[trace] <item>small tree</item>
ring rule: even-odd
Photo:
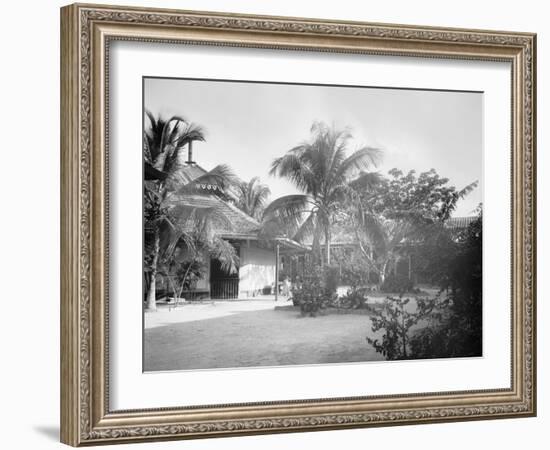
[[[230,274],[236,273],[238,269],[239,259],[236,249],[228,242],[217,236],[208,236],[208,233],[203,230],[197,230],[193,233],[182,237],[163,261],[163,275],[166,276],[173,292],[175,301],[180,298],[184,289],[192,289],[192,287],[198,280],[203,278],[206,268],[206,257],[219,260],[223,269]]]
[[[369,344],[373,346],[378,353],[380,353],[389,360],[399,360],[413,358],[416,356],[411,352],[411,329],[421,321],[427,318],[430,314],[435,306],[433,302],[428,299],[416,299],[416,309],[413,311],[411,306],[409,311],[407,309],[410,299],[401,297],[387,297],[382,305],[382,309],[374,314],[371,318],[373,332],[384,330],[381,341],[367,337],[366,339]]]
[[[160,272],[167,280],[172,291],[174,300],[177,301],[182,298],[182,294],[183,290],[192,288],[192,285],[203,278],[206,266],[205,253],[198,250],[194,243],[187,242],[187,244],[179,243],[178,244],[171,255],[162,262]]]
[[[427,239],[432,239],[435,235],[446,232],[444,224],[456,208],[458,201],[466,196],[478,185],[475,181],[459,191],[448,183],[448,179],[439,176],[433,169],[417,176],[415,171],[411,171],[406,174],[396,169],[391,169],[388,178],[383,178],[365,190],[364,182],[352,182],[353,193],[349,198],[346,214],[342,214],[341,221],[356,236],[359,248],[368,267],[377,273],[380,284],[384,283],[388,267],[397,260],[400,256]]]
[[[341,284],[350,286],[353,291],[367,286],[369,282],[369,270],[364,263],[363,257],[360,252],[355,248],[351,249],[343,247],[345,248],[335,248],[333,252],[333,263],[338,266],[340,274],[340,280]]]

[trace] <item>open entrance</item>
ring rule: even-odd
[[[231,274],[223,268],[221,262],[217,259],[212,259],[210,266],[210,294],[212,299],[233,299],[238,298],[239,290],[239,268],[235,273]]]

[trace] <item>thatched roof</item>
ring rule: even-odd
[[[186,195],[181,200],[188,206],[207,209],[208,208],[217,210],[225,219],[216,221],[213,224],[214,232],[218,235],[225,238],[231,238],[252,239],[257,238],[260,228],[260,223],[230,203],[214,195],[199,195],[192,194]]]
[[[188,206],[205,209],[216,209],[225,220],[217,220],[212,224],[214,233],[219,236],[226,239],[242,239],[276,241],[285,247],[292,248],[299,248],[304,249],[304,247],[293,240],[279,237],[267,238],[261,235],[261,225],[258,221],[235,206],[230,200],[228,201],[223,198],[236,199],[236,194],[231,191],[223,190],[214,184],[198,184],[197,187],[206,193],[200,194],[188,194],[181,196],[180,200]],[[181,173],[186,183],[191,182],[207,173],[207,171],[195,163],[183,167]],[[217,195],[221,193],[225,194],[223,196]]]

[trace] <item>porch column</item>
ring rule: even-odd
[[[278,299],[278,289],[279,273],[280,255],[280,251],[279,244],[277,241],[276,246],[276,256],[275,277],[275,301],[279,300]]]

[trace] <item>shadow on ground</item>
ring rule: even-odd
[[[59,427],[55,426],[38,425],[33,427],[35,431],[44,436],[50,440],[59,442],[60,436],[60,432]]]
[[[266,309],[252,311],[232,309],[230,314],[198,320],[186,321],[160,325],[144,331],[144,371],[226,368],[356,362],[384,360],[366,341],[366,335],[372,336],[370,317],[363,315],[330,315],[314,317],[301,317],[297,311]],[[183,318],[186,312],[182,309]]]

